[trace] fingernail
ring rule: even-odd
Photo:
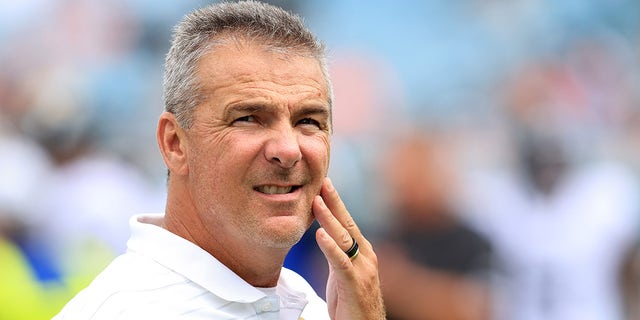
[[[318,230],[318,234],[321,239],[326,239],[327,237],[326,229],[325,231],[324,228],[320,227]]]
[[[333,191],[335,189],[333,185],[332,181],[328,176],[327,178],[328,183],[327,186],[327,190],[329,191]]]
[[[320,200],[318,200],[321,207],[323,208],[327,208],[326,203],[325,205],[324,199],[320,196],[315,196]]]

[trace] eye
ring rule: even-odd
[[[240,117],[234,120],[233,123],[253,123],[257,121],[256,117],[252,115],[248,115],[246,116]]]
[[[312,125],[317,127],[319,128],[321,127],[320,122],[311,118],[305,118],[300,120],[299,120],[297,124],[300,125]]]

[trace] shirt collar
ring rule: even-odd
[[[249,284],[207,252],[193,243],[165,229],[160,226],[164,217],[161,213],[153,215],[137,215],[132,217],[129,222],[131,230],[131,237],[127,243],[128,250],[150,257],[158,263],[190,280],[223,299],[243,303],[252,303],[265,297],[264,293]]]

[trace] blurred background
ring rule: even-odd
[[[336,99],[330,175],[354,217],[377,249],[389,319],[617,320],[640,319],[640,188],[640,1],[628,0],[285,1],[271,2],[303,16],[308,25],[328,46]],[[166,171],[156,147],[155,125],[162,108],[162,67],[172,28],[185,13],[210,2],[198,0],[164,1],[138,0],[0,0],[0,319],[49,319],[119,253],[125,251],[129,216],[140,212],[163,212]],[[325,290],[326,264],[309,233],[287,258],[286,265],[307,276],[322,296]]]

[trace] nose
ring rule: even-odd
[[[302,155],[297,135],[294,128],[288,126],[285,128],[274,129],[265,147],[265,156],[268,161],[284,168],[291,168],[302,159]]]

